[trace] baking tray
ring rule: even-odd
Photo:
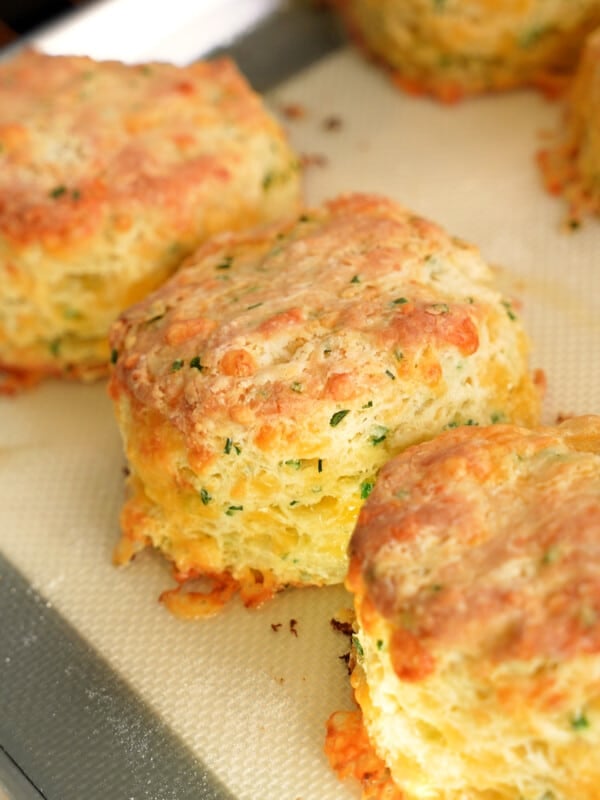
[[[359,788],[336,781],[323,754],[325,723],[331,711],[352,706],[343,656],[347,641],[333,630],[329,620],[351,601],[342,587],[287,591],[255,612],[234,603],[215,619],[194,623],[172,617],[156,600],[171,580],[167,564],[147,551],[125,570],[111,566],[123,493],[123,454],[105,385],[81,386],[50,382],[20,397],[0,400],[0,787],[0,799],[93,800],[357,800]],[[600,223],[592,219],[576,232],[565,233],[561,203],[544,194],[533,155],[560,118],[560,107],[527,90],[445,106],[400,94],[384,74],[348,45],[329,14],[306,4],[271,0],[209,0],[194,4],[180,0],[164,4],[122,0],[95,4],[36,34],[30,41],[50,52],[87,52],[99,58],[168,59],[181,63],[212,52],[230,52],[282,121],[305,164],[305,191],[309,204],[353,190],[383,192],[445,226],[451,233],[479,245],[506,291],[515,298],[533,342],[532,367],[544,369],[548,381],[543,420],[552,423],[558,414],[600,413]]]

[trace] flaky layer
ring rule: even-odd
[[[218,230],[239,228],[295,212],[299,198],[298,164],[280,129],[232,63],[226,59],[197,63],[185,68],[156,63],[134,66],[79,57],[49,56],[27,50],[0,65],[0,366],[39,372],[92,375],[109,362],[107,332],[118,313],[161,284],[192,248]]]
[[[593,0],[442,0],[334,0],[355,34],[369,50],[393,68],[398,83],[409,91],[430,93],[444,100],[455,100],[465,95],[537,84],[549,89],[560,87],[566,74],[572,70],[585,36],[600,20],[600,2]]]
[[[448,427],[509,419],[530,423],[538,417],[538,397],[527,368],[527,340],[511,305],[493,288],[490,272],[475,249],[453,239],[437,227],[387,199],[355,195],[338,199],[287,224],[236,235],[220,236],[208,244],[162,289],[123,315],[111,333],[116,362],[111,387],[132,473],[132,495],[125,512],[125,537],[147,537],[175,563],[179,571],[229,572],[236,578],[248,568],[272,577],[276,585],[342,582],[347,567],[346,546],[361,504],[370,491],[378,469],[393,454]]]

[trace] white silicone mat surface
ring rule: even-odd
[[[146,552],[124,570],[111,566],[111,552],[118,536],[118,515],[122,497],[124,460],[105,385],[84,386],[49,383],[20,397],[0,400],[0,550],[110,663],[240,800],[351,800],[360,796],[356,787],[340,784],[330,771],[323,754],[324,725],[331,711],[351,704],[345,667],[340,659],[347,642],[329,626],[332,615],[349,601],[343,589],[289,591],[255,612],[234,604],[219,616],[205,622],[184,622],[173,617],[156,601],[160,591],[172,584],[163,561]],[[310,204],[349,190],[383,192],[442,224],[456,235],[478,244],[509,292],[522,301],[522,314],[534,344],[531,366],[543,369],[549,379],[543,419],[551,423],[558,413],[600,413],[600,221],[591,220],[575,233],[564,233],[560,224],[564,210],[559,201],[544,194],[534,161],[541,133],[557,124],[560,109],[530,91],[479,99],[450,107],[400,94],[379,71],[348,47],[330,55],[269,93],[268,102],[283,120],[297,149],[306,157],[306,196]],[[134,730],[127,738],[133,756],[144,739]],[[290,118],[288,106],[300,107],[304,114]]]

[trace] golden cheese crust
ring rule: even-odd
[[[457,796],[485,800],[536,800],[540,798],[596,800],[600,776],[596,755],[600,735],[600,416],[573,418],[556,427],[529,429],[506,425],[458,429],[407,450],[384,466],[360,516],[350,544],[351,561],[347,585],[354,594],[358,625],[358,651],[352,682],[371,741],[407,800],[424,797],[448,800]]]
[[[566,99],[562,129],[554,142],[539,153],[539,161],[548,192],[564,196],[568,206],[568,222],[575,227],[586,214],[600,214],[600,28],[588,38],[573,81]]]
[[[564,84],[565,75],[572,70],[585,35],[600,21],[600,2],[595,0],[467,0],[333,0],[348,23],[350,30],[367,49],[390,66],[399,85],[412,93],[427,93],[446,101],[454,101],[464,96],[528,85],[538,85],[549,90],[558,89]]]
[[[120,317],[110,336],[116,362],[110,385],[130,464],[132,496],[123,512],[124,542],[149,540],[174,562],[180,574],[230,574],[237,580],[251,575],[272,586],[341,583],[346,571],[346,548],[360,505],[369,492],[377,470],[392,455],[451,426],[505,419],[529,424],[537,419],[539,402],[527,365],[527,339],[511,306],[492,285],[491,274],[476,249],[452,238],[436,226],[383,197],[344,196],[286,223],[243,233],[218,236],[201,248],[166,285]]]
[[[119,312],[158,286],[193,248],[216,231],[238,228],[294,213],[299,203],[298,163],[278,126],[231,61],[224,59],[197,63],[185,68],[159,63],[131,66],[116,62],[98,62],[82,57],[49,56],[28,49],[0,66],[0,365],[13,371],[92,376],[106,369],[108,354],[107,331]]]

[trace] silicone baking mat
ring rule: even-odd
[[[0,785],[0,797],[57,800],[184,800],[188,798],[252,800],[357,800],[359,789],[336,781],[323,754],[324,723],[331,711],[352,705],[342,656],[347,644],[329,622],[350,600],[342,588],[288,591],[255,612],[235,604],[210,621],[189,623],[172,617],[156,599],[171,582],[167,565],[150,553],[142,553],[130,567],[116,570],[111,563],[123,490],[123,456],[105,385],[84,386],[49,383],[19,397],[0,400]],[[400,94],[380,71],[339,40],[327,16],[272,3],[256,32],[226,43],[281,118],[304,161],[306,194],[309,204],[352,190],[384,192],[480,247],[519,306],[533,343],[532,366],[545,370],[548,382],[543,418],[550,423],[559,414],[600,412],[600,223],[593,219],[571,234],[562,229],[562,203],[543,194],[533,155],[560,117],[559,107],[528,91],[445,106]],[[93,51],[99,57],[116,55],[114,41],[86,37],[86,21],[45,32],[37,41],[51,51]],[[136,44],[133,57],[193,58],[191,26],[180,21],[161,38]],[[204,11],[216,15],[214,2]]]

